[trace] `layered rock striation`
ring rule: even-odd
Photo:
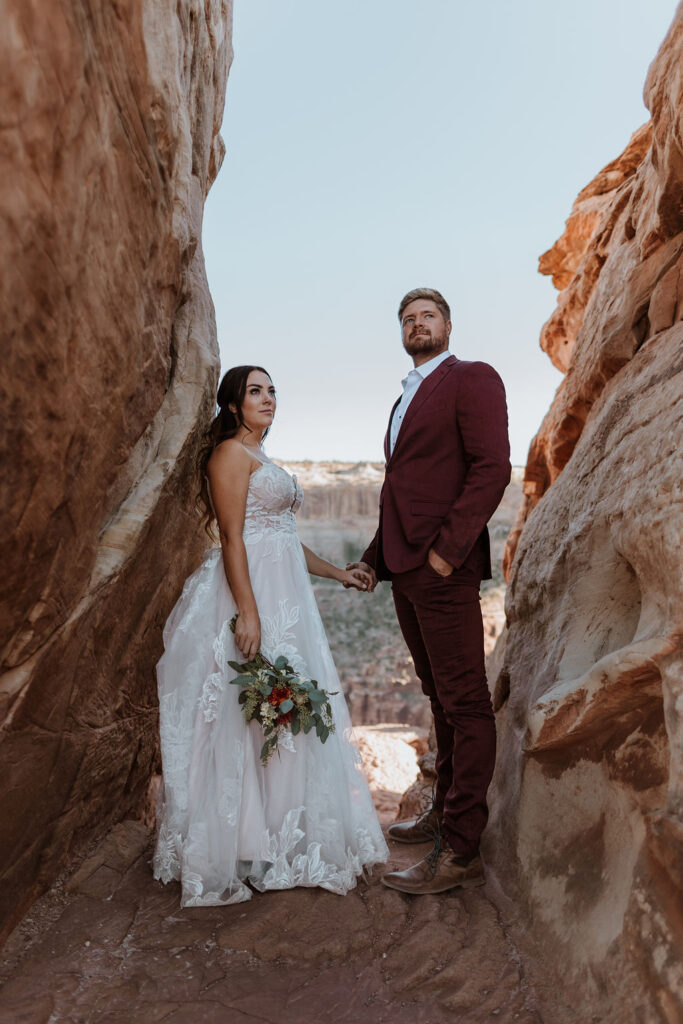
[[[3,776],[0,935],[8,930],[82,839],[140,805],[157,755],[157,713],[153,667],[161,649],[161,627],[185,577],[204,546],[192,512],[197,438],[212,410],[218,363],[213,308],[205,276],[201,244],[203,205],[224,153],[219,133],[230,54],[230,0],[121,0],[106,4],[7,0],[3,7],[0,196],[5,229],[0,236],[0,285],[3,309],[1,565],[0,772]]]
[[[304,489],[305,498],[298,515],[300,521],[304,519],[328,520],[344,520],[370,517],[373,521],[377,520],[380,493],[384,475],[384,463],[292,462],[285,464],[288,471],[296,475]]]
[[[653,118],[579,196],[562,238],[541,259],[541,272],[552,274],[560,293],[557,309],[542,331],[541,344],[566,376],[529,451],[522,507],[506,552],[508,626],[496,649],[495,701],[499,720],[499,758],[491,796],[493,812],[487,838],[488,856],[505,888],[515,899],[573,995],[578,1019],[624,1022],[681,1020],[683,919],[680,908],[683,855],[683,567],[682,563],[683,389],[683,6],[679,6],[672,26],[648,74],[644,96]]]

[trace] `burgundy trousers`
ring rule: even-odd
[[[428,563],[418,569],[392,576],[392,589],[398,620],[424,691],[430,700],[437,740],[435,809],[442,815],[442,832],[456,854],[468,857],[475,855],[488,817],[486,794],[494,769],[496,740],[495,723],[484,667],[483,626],[479,601],[479,578],[468,570],[454,571],[449,577],[441,577]]]

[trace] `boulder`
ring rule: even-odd
[[[0,935],[5,934],[33,898],[48,885],[81,841],[139,807],[158,757],[155,663],[161,651],[161,628],[185,578],[206,545],[193,512],[197,442],[213,409],[218,363],[214,314],[203,265],[201,230],[204,202],[225,152],[219,132],[231,53],[229,0],[157,0],[54,4],[41,0],[8,0],[3,6],[0,201],[5,228],[0,236],[0,283],[3,311],[1,564],[0,771],[2,779],[0,875],[5,896],[0,914]]]
[[[683,474],[683,97],[683,6],[679,6],[670,30],[648,74],[644,93],[653,121],[636,132],[624,153],[581,193],[561,240],[541,260],[561,290],[557,310],[543,330],[542,345],[566,375],[530,449],[522,506],[507,548],[506,628],[494,659],[499,748],[485,852],[504,889],[513,897],[574,1001],[578,1018],[613,1022],[674,1021],[683,1017],[680,890],[683,855],[683,669],[681,653],[683,593],[681,485]]]

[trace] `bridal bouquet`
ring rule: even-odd
[[[335,729],[328,693],[313,680],[296,673],[283,655],[272,663],[259,651],[251,661],[241,664],[230,660],[227,664],[240,674],[230,682],[243,688],[238,699],[246,722],[256,720],[262,727],[265,739],[261,752],[261,760],[264,766],[280,744],[287,749],[294,750],[291,737],[301,732],[308,734],[313,728],[323,744]],[[230,622],[230,629],[234,634],[237,618],[236,614]]]

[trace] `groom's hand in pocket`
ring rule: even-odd
[[[347,563],[346,569],[354,578],[360,580],[360,585],[352,582],[344,582],[345,588],[355,587],[369,593],[373,592],[378,582],[375,572],[370,566],[363,562]]]
[[[437,574],[443,577],[447,577],[451,575],[454,570],[454,567],[434,551],[431,547],[428,554],[428,562]]]

